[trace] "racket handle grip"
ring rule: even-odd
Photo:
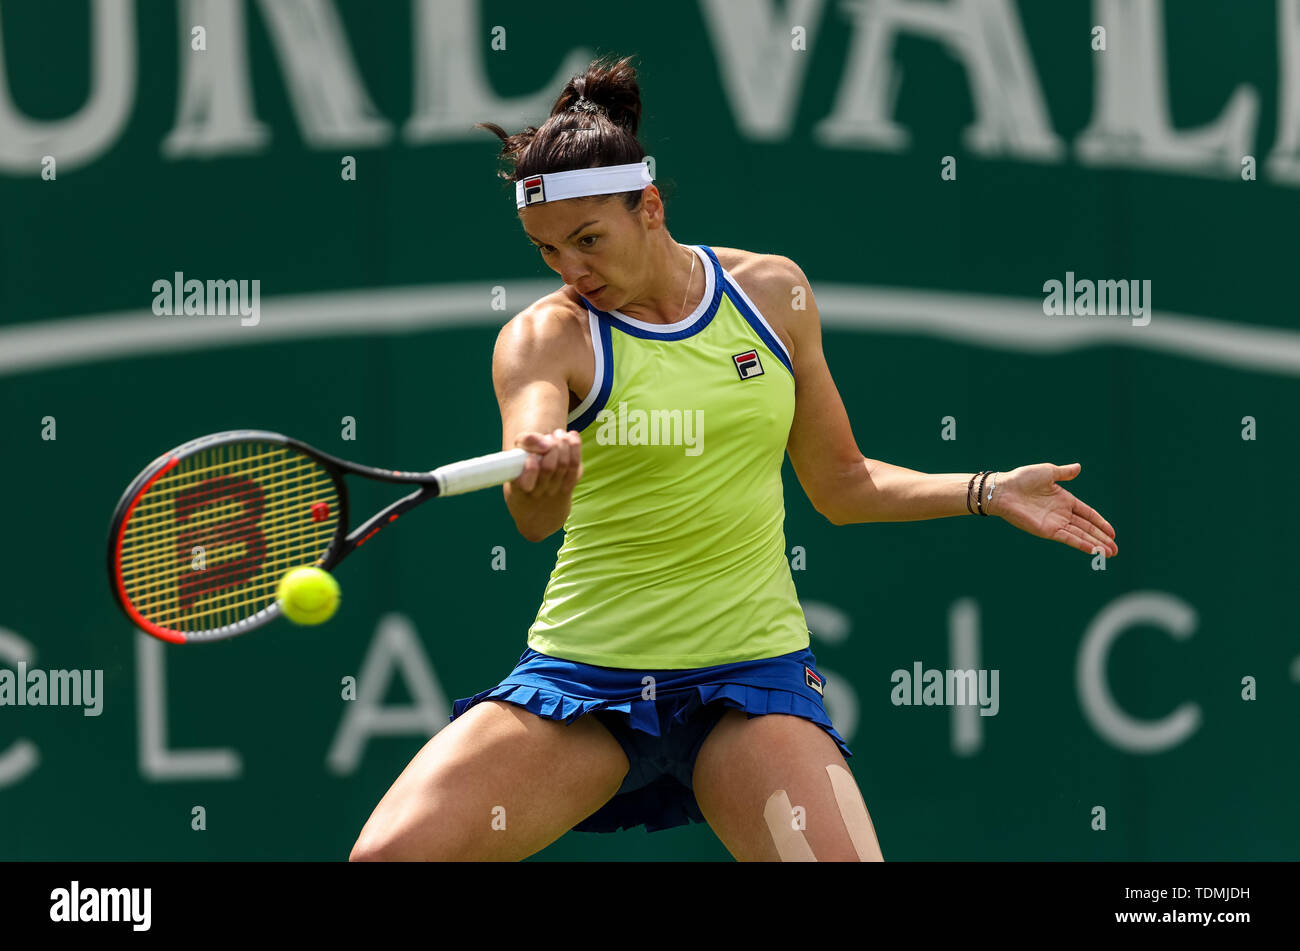
[[[499,485],[517,478],[523,471],[529,453],[523,449],[511,449],[468,459],[439,467],[430,472],[438,484],[440,496],[454,495]]]

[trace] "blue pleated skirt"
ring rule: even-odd
[[[690,669],[630,669],[595,666],[545,655],[526,648],[513,670],[496,686],[453,703],[452,720],[482,700],[493,699],[517,704],[537,715],[568,724],[590,713],[609,729],[628,757],[630,768],[620,788],[605,805],[575,826],[574,831],[612,832],[644,825],[649,832],[705,821],[694,796],[691,777],[699,747],[727,708],[742,710],[751,717],[773,713],[795,715],[818,724],[830,735],[846,758],[853,755],[843,738],[834,730],[823,702],[824,678],[819,674],[810,648],[775,657]],[[653,698],[649,697],[645,677],[653,677]]]

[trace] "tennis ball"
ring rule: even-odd
[[[277,599],[283,614],[298,625],[313,625],[323,623],[333,616],[339,604],[341,592],[337,582],[331,574],[317,567],[300,567],[285,573],[278,586]]]

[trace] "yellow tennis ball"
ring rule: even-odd
[[[277,599],[283,614],[293,622],[300,625],[313,625],[323,623],[333,616],[339,604],[341,593],[338,583],[332,575],[322,569],[314,567],[299,567],[286,573],[280,581],[277,591]]]

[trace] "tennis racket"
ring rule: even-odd
[[[129,485],[114,511],[108,539],[108,569],[114,598],[127,616],[142,630],[168,642],[180,644],[220,640],[258,628],[281,615],[275,592],[284,573],[294,568],[313,565],[329,571],[395,519],[429,499],[472,491],[512,481],[521,474],[529,454],[521,448],[480,456],[419,473],[372,468],[342,460],[278,433],[254,430],[236,430],[199,437],[155,459]],[[351,530],[345,474],[393,483],[419,486]]]

